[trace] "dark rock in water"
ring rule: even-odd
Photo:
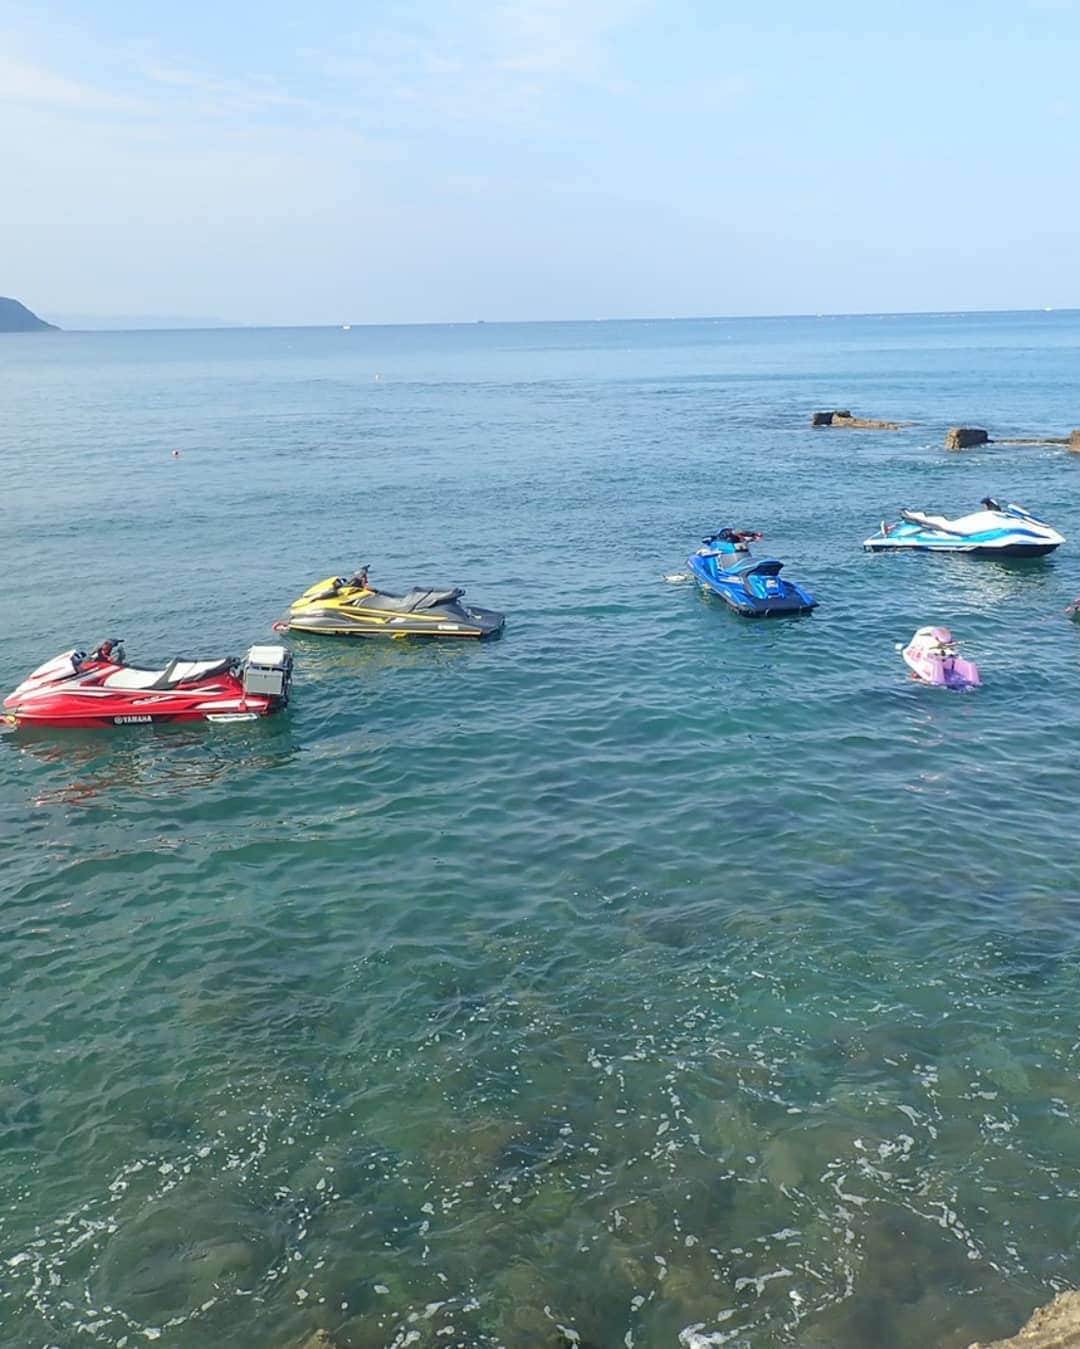
[[[967,448],[988,443],[989,439],[988,432],[983,428],[961,426],[950,428],[947,433],[945,441],[945,448],[954,450]]]
[[[1005,1340],[972,1343],[968,1349],[1078,1349],[1080,1345],[1080,1292],[1072,1290],[1058,1294],[1050,1303],[1037,1309],[1014,1337]]]
[[[909,422],[897,422],[855,417],[849,410],[820,411],[812,413],[811,426],[839,426],[860,429],[872,429],[895,430],[911,425]]]
[[[58,331],[56,326],[43,321],[18,301],[7,297],[0,297],[0,332]]]

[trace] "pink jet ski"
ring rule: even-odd
[[[965,689],[979,686],[981,681],[978,669],[975,663],[960,656],[951,632],[947,627],[927,627],[919,629],[901,653],[917,679],[932,685],[956,689]]]

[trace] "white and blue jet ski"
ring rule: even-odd
[[[912,510],[901,510],[901,520],[892,526],[883,521],[878,533],[865,540],[863,548],[875,552],[916,550],[1003,557],[1034,557],[1048,554],[1066,541],[1062,535],[1018,504],[1003,505],[990,496],[979,502],[984,509],[953,520]]]

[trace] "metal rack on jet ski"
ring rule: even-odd
[[[913,550],[1005,557],[1034,557],[1048,554],[1065,542],[1064,536],[1021,506],[1014,504],[1003,505],[990,496],[981,499],[983,510],[955,519],[902,509],[900,521],[892,525],[882,522],[878,533],[865,540],[864,549],[874,552]]]
[[[287,617],[275,625],[276,630],[346,636],[399,638],[413,636],[440,638],[483,638],[501,633],[505,620],[502,613],[461,603],[462,588],[440,589],[415,588],[404,594],[390,594],[376,589],[369,583],[367,566],[349,578],[332,577],[312,585],[291,605]]]
[[[752,557],[749,544],[763,538],[758,531],[742,531],[725,528],[705,538],[702,545],[687,561],[694,578],[705,591],[718,595],[732,608],[746,617],[771,616],[808,612],[818,605],[811,592],[779,576],[783,563],[774,559]]]

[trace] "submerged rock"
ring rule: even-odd
[[[274,1219],[247,1206],[236,1197],[218,1194],[190,1179],[171,1192],[151,1199],[142,1209],[122,1223],[110,1237],[91,1283],[96,1302],[122,1308],[126,1315],[155,1323],[176,1316],[186,1316],[207,1300],[220,1294],[223,1286],[242,1293],[253,1290],[267,1269],[281,1256],[286,1232]]]
[[[989,439],[988,433],[984,428],[962,426],[950,428],[947,432],[945,440],[945,448],[953,450],[968,448],[988,443]]]
[[[319,1329],[300,1345],[299,1349],[336,1349],[335,1343],[325,1329]]]
[[[974,1342],[968,1349],[1077,1349],[1080,1345],[1080,1292],[1071,1290],[1057,1295],[1051,1302],[1037,1309],[1013,1338],[991,1342]]]

